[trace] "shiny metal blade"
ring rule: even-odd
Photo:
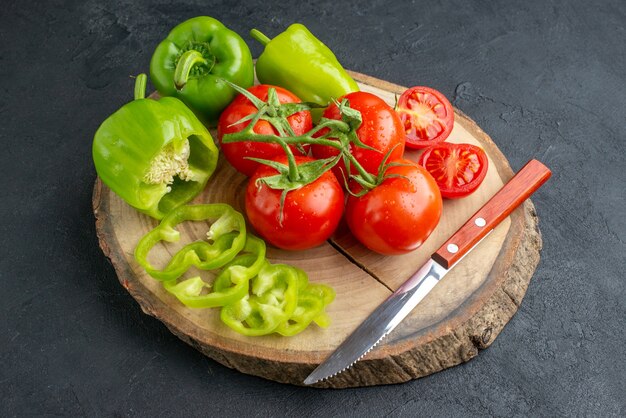
[[[447,273],[446,269],[430,258],[426,263],[376,309],[369,316],[336,350],[305,379],[304,384],[309,385],[328,378],[347,369],[359,360],[399,324]]]

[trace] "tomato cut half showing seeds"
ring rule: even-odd
[[[416,86],[406,90],[399,98],[396,111],[400,117],[405,131],[407,147],[419,149],[427,147],[433,144],[445,141],[451,133],[454,122],[454,113],[452,105],[442,93],[429,87]]]
[[[428,171],[434,178],[440,189],[442,197],[451,199],[464,197],[472,193],[480,186],[486,175],[488,168],[488,160],[484,151],[479,147],[469,144],[439,143],[426,148],[420,157],[418,163]]]

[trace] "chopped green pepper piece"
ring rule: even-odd
[[[288,320],[293,314],[297,306],[298,294],[298,274],[296,269],[288,265],[278,264],[273,265],[268,263],[262,268],[257,277],[253,278],[251,282],[251,294],[246,295],[243,299],[223,307],[221,311],[221,319],[227,326],[244,335],[251,336],[267,335],[275,331],[280,324]]]
[[[265,243],[260,239],[248,234],[243,251],[247,253],[236,257],[226,265],[215,279],[212,286],[205,282],[198,276],[179,282],[175,279],[163,283],[165,289],[176,297],[186,306],[194,308],[205,308],[223,306],[238,301],[248,294],[250,279],[257,275],[261,269],[267,262],[265,258]],[[208,290],[213,286],[213,291],[203,294],[204,289]]]
[[[162,281],[169,281],[177,279],[192,266],[205,270],[220,268],[232,260],[243,249],[246,242],[246,228],[243,216],[227,204],[185,205],[174,209],[164,218],[159,225],[145,235],[138,244],[135,250],[135,260],[153,277]],[[148,262],[147,258],[150,251],[159,241],[175,242],[180,239],[180,234],[174,227],[183,221],[204,221],[207,220],[214,220],[207,233],[207,237],[214,242],[198,241],[186,245],[175,254],[164,269],[160,270],[155,268]]]
[[[151,80],[161,95],[178,97],[202,119],[211,125],[215,125],[221,112],[234,98],[236,94],[234,90],[225,84],[217,82],[217,78],[221,77],[246,88],[252,86],[254,79],[254,71],[252,58],[249,48],[241,37],[213,18],[205,16],[199,16],[178,24],[157,47],[151,59],[150,68]]]
[[[305,272],[295,267],[281,264],[271,264],[265,259],[266,249],[264,241],[246,233],[245,222],[241,214],[227,204],[207,204],[178,207],[168,214],[161,223],[141,239],[135,250],[135,259],[151,276],[163,282],[164,288],[186,306],[196,308],[222,307],[221,318],[226,325],[243,335],[252,336],[266,335],[275,332],[285,336],[297,335],[312,322],[316,322],[320,327],[327,327],[331,321],[323,310],[335,297],[334,291],[326,285],[309,283]],[[214,220],[207,234],[212,243],[204,241],[196,241],[186,245],[174,255],[164,269],[158,270],[148,262],[147,257],[152,248],[161,241],[174,242],[180,240],[180,234],[174,227],[183,221],[200,221]],[[180,281],[177,280],[192,266],[205,270],[222,268],[211,286],[198,276]]]
[[[298,334],[308,327],[311,322],[315,322],[319,326],[323,328],[329,327],[330,319],[325,311],[326,306],[334,300],[335,296],[334,290],[328,286],[321,284],[312,284],[308,282],[308,278],[305,272],[297,268],[299,289],[297,306],[289,320],[282,323],[277,327],[276,332],[284,336],[292,336]]]
[[[93,142],[93,158],[96,170],[102,181],[126,202],[138,210],[160,220],[170,210],[191,200],[203,190],[217,163],[218,151],[208,130],[180,100],[173,98],[163,98],[158,101],[144,98],[146,78],[142,73],[136,80],[135,100],[123,106],[104,121],[96,132]]]

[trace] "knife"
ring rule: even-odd
[[[304,380],[304,384],[309,385],[331,377],[349,368],[366,354],[397,326],[451,269],[489,233],[516,208],[550,178],[552,172],[538,160],[531,160],[454,234],[436,251],[426,263],[370,314],[358,328],[322,363]]]

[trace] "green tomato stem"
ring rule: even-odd
[[[291,149],[287,144],[281,142],[280,146],[281,145],[287,157],[289,165],[289,171],[288,178],[293,182],[299,180],[299,173],[295,158]]]
[[[341,150],[341,145],[334,141],[321,138],[312,138],[306,134],[304,135],[292,137],[279,137],[275,135],[270,135],[258,134],[254,132],[249,132],[245,130],[238,132],[224,135],[222,139],[222,143],[230,143],[247,141],[252,142],[279,143],[283,142],[286,144],[306,144],[327,145]]]
[[[184,53],[180,58],[174,72],[174,82],[177,90],[181,90],[186,84],[189,78],[190,73],[193,67],[198,64],[206,64],[207,62],[204,58],[201,53],[195,50],[189,50]]]
[[[147,75],[144,73],[140,73],[142,74],[137,75],[135,82],[134,91],[134,98],[135,100],[144,99],[145,97],[146,88],[147,82]]]
[[[253,28],[250,32],[250,36],[259,42],[264,46],[265,46],[272,40],[258,30]]]
[[[376,179],[362,167],[362,166],[343,144],[339,141],[327,139],[325,137],[313,137],[312,135],[324,128],[329,128],[332,130],[326,135],[332,135],[333,128],[344,127],[345,122],[334,120],[326,120],[308,132],[300,136],[288,137],[281,137],[274,135],[266,135],[255,133],[250,127],[254,125],[251,122],[245,130],[238,132],[224,135],[222,139],[222,143],[229,143],[246,141],[253,142],[276,143],[280,144],[286,152],[289,162],[289,176],[290,180],[295,181],[298,177],[297,168],[293,154],[288,146],[289,145],[305,144],[330,146],[344,153],[361,176],[367,181],[374,184]]]
[[[353,165],[359,173],[363,178],[365,180],[369,183],[373,185],[377,184],[376,183],[376,180],[374,176],[365,170],[363,167],[349,151],[345,153],[345,154],[350,161],[351,165]],[[345,174],[349,175],[349,173]]]

